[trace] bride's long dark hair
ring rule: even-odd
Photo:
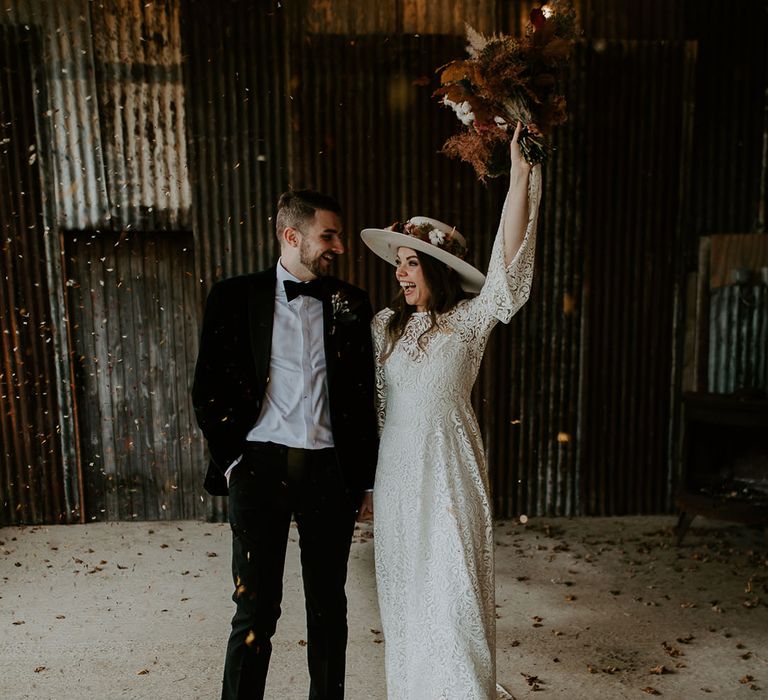
[[[423,350],[428,334],[439,327],[438,316],[451,310],[460,301],[468,297],[461,286],[458,274],[451,268],[429,255],[415,251],[430,295],[426,308],[431,321],[430,325],[418,338],[418,344]],[[402,288],[400,289],[390,305],[394,312],[388,323],[386,332],[387,342],[382,361],[388,357],[403,334],[406,326],[416,307],[406,303]]]

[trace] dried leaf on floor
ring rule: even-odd
[[[664,641],[662,642],[662,646],[666,653],[671,657],[678,657],[684,655],[682,651],[678,648]]]
[[[650,669],[648,673],[655,675],[661,675],[673,673],[673,671],[662,664],[660,664]]]

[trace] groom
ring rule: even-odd
[[[348,557],[356,514],[362,520],[372,513],[371,495],[377,452],[369,300],[363,291],[330,275],[336,258],[344,252],[339,204],[332,198],[307,189],[285,192],[279,199],[276,226],[281,255],[276,265],[264,271],[224,280],[214,285],[207,300],[192,393],[195,413],[212,455],[204,486],[212,495],[229,495],[229,518],[233,536],[234,617],[226,654],[222,699],[262,698],[280,606],[285,555],[291,517],[295,519],[299,534],[307,620],[307,650],[311,700],[343,699],[347,634],[345,585]]]

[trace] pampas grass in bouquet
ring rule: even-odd
[[[505,147],[511,139],[518,121],[524,125],[519,141],[522,154],[531,165],[544,161],[551,149],[547,139],[553,128],[566,121],[566,102],[558,84],[570,57],[578,31],[575,11],[568,0],[552,0],[531,11],[530,22],[523,37],[518,39],[503,35],[485,37],[467,25],[468,50],[469,58],[450,62],[439,69],[441,86],[434,94],[447,106],[453,109],[463,125],[461,132],[447,139],[442,151],[452,157],[457,157],[472,165],[481,181],[503,174],[506,170]]]

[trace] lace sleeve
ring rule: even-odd
[[[503,227],[507,204],[505,200],[498,231],[493,247],[486,280],[480,294],[473,302],[474,311],[491,320],[496,319],[507,324],[512,317],[525,303],[530,295],[534,266],[535,245],[538,211],[541,195],[541,169],[538,164],[531,170],[528,189],[528,221],[524,238],[514,258],[508,265],[504,266]]]
[[[388,307],[375,315],[372,321],[371,325],[375,367],[375,404],[379,436],[383,429],[386,413],[386,383],[382,357],[386,342],[386,329],[387,323],[393,312]]]

